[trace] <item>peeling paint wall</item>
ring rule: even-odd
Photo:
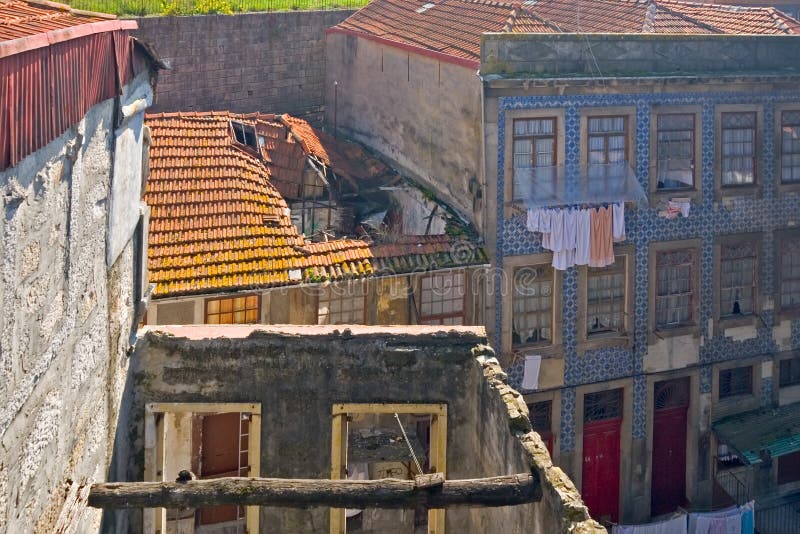
[[[134,245],[130,231],[124,236],[114,263],[106,267],[106,252],[109,196],[114,165],[114,100],[107,100],[91,108],[84,118],[57,139],[0,175],[0,400],[0,524],[9,532],[85,532],[98,530],[102,514],[84,506],[90,484],[107,477],[120,397],[124,389],[129,342],[134,318]],[[130,85],[150,85],[146,73]]]

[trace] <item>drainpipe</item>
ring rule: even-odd
[[[337,119],[338,103],[338,81],[334,81],[334,115],[333,119],[334,125],[334,137],[338,136],[338,123]]]

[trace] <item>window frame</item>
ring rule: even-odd
[[[506,178],[504,182],[503,196],[504,218],[511,218],[522,205],[521,201],[514,199],[514,173],[513,150],[514,124],[515,120],[554,118],[556,119],[555,127],[556,131],[555,150],[555,160],[557,165],[562,165],[565,161],[564,136],[565,112],[564,108],[549,108],[533,110],[509,110],[504,113],[505,122],[503,148],[504,155],[503,162],[504,175]]]
[[[447,270],[445,271],[433,271],[420,276],[417,283],[418,294],[419,296],[417,306],[417,324],[429,324],[422,321],[434,321],[438,320],[440,325],[444,325],[443,321],[446,319],[461,317],[461,325],[466,325],[466,309],[467,279],[465,271],[461,270]],[[448,313],[423,315],[422,311],[424,287],[422,282],[426,279],[432,279],[438,276],[447,276],[451,278],[457,276],[462,277],[462,282],[463,294],[461,300],[461,308],[459,313],[452,312]],[[436,300],[431,301],[436,303]]]
[[[359,324],[367,324],[367,313],[368,303],[367,299],[369,294],[367,285],[364,279],[337,281],[324,284],[320,286],[320,290],[317,296],[316,325],[322,325]],[[323,296],[327,290],[329,292],[335,287],[340,287],[344,285],[348,291],[355,286],[361,288],[362,294],[361,322],[333,323],[328,322],[322,323],[320,320],[322,316],[320,311],[323,300]],[[359,295],[352,295],[348,294],[344,297],[356,301]],[[324,316],[329,318],[331,316],[329,304],[328,313]],[[343,295],[336,295],[338,300],[343,300]],[[326,300],[330,303],[334,300],[329,298]]]
[[[684,240],[656,242],[650,242],[648,254],[648,296],[650,313],[648,313],[648,335],[650,344],[655,344],[657,339],[690,334],[696,337],[700,335],[700,327],[701,275],[701,248],[702,240],[698,238]],[[684,325],[667,328],[658,328],[656,320],[657,266],[656,262],[659,253],[682,250],[689,249],[693,252],[693,274],[692,287],[693,291],[692,322]]]
[[[629,133],[630,127],[630,117],[625,114],[609,114],[605,115],[593,115],[587,117],[587,131],[585,141],[585,148],[587,155],[587,165],[595,165],[589,162],[589,157],[591,153],[591,146],[590,139],[602,137],[604,140],[603,148],[604,156],[604,162],[598,165],[610,165],[609,158],[609,146],[608,139],[611,137],[621,137],[625,140],[623,151],[624,155],[623,162],[630,164],[629,154],[630,146],[630,137]],[[592,120],[607,119],[615,119],[620,117],[623,121],[623,128],[622,132],[597,132],[593,133],[590,131],[589,124]]]
[[[636,108],[633,106],[620,106],[612,107],[584,108],[580,110],[580,165],[589,167],[589,119],[599,118],[620,117],[625,117],[625,161],[628,166],[635,167],[636,159],[636,142],[635,144],[637,126],[636,115]]]
[[[784,182],[782,176],[782,158],[783,154],[782,139],[782,118],[783,112],[800,112],[800,103],[794,103],[790,104],[775,104],[774,110],[775,124],[775,161],[774,165],[775,173],[775,180],[778,191],[782,193],[800,191],[800,181],[796,182]]]
[[[715,110],[715,122],[714,126],[715,150],[714,168],[715,196],[716,200],[720,200],[725,197],[760,196],[763,179],[763,124],[763,105],[757,104],[734,104],[730,105],[716,105]],[[722,132],[722,117],[726,114],[742,114],[745,113],[755,114],[754,167],[754,179],[752,184],[722,185]]]
[[[552,253],[535,254],[518,256],[508,256],[504,258],[502,285],[502,326],[501,336],[502,354],[507,356],[513,352],[524,352],[535,348],[535,353],[541,355],[545,358],[562,357],[562,304],[562,294],[563,272],[552,268]],[[527,266],[534,267],[546,267],[552,269],[553,273],[552,307],[551,328],[551,339],[549,344],[526,344],[514,346],[512,341],[513,337],[513,277],[516,270]]]
[[[717,397],[719,401],[725,401],[733,399],[746,397],[754,395],[755,387],[755,373],[752,365],[745,365],[741,366],[737,366],[720,369],[717,371],[718,391]],[[746,370],[749,375],[749,391],[728,393],[723,396],[722,387],[722,377],[723,373],[731,373],[731,377],[730,380],[733,381],[733,373],[737,372]]]
[[[800,353],[798,355],[780,359],[778,361],[778,389],[791,388],[791,387],[800,386]],[[794,381],[784,382],[785,375],[784,366],[785,363],[792,367],[797,367],[797,377]]]
[[[800,306],[786,308],[782,307],[781,302],[783,275],[781,265],[781,254],[787,241],[793,241],[797,240],[800,244],[800,228],[783,228],[775,231],[774,238],[774,279],[775,283],[774,306],[775,317],[779,320],[792,319],[800,317]]]
[[[762,249],[763,233],[759,232],[719,236],[715,237],[713,253],[713,318],[719,334],[725,328],[749,325],[756,325],[760,319],[762,298],[761,297],[761,281],[760,270],[762,262]],[[753,309],[752,314],[736,316],[722,314],[721,303],[722,285],[722,250],[724,246],[740,244],[750,242],[755,250]]]
[[[624,286],[623,332],[615,332],[588,334],[588,285],[591,267],[585,266],[578,266],[578,301],[579,305],[577,321],[578,335],[577,351],[578,355],[583,355],[587,351],[602,348],[620,346],[630,348],[632,341],[635,289],[635,250],[633,245],[614,246],[615,264],[622,258],[624,262],[623,270]]]
[[[242,294],[237,294],[225,295],[217,297],[208,297],[204,299],[204,305],[203,324],[261,324],[262,301],[260,293],[244,293]],[[252,322],[236,323],[238,322],[226,323],[208,323],[209,311],[209,304],[213,302],[220,302],[227,300],[231,300],[232,301],[237,298],[243,298],[247,299],[251,297],[256,297],[257,301],[256,314],[256,321],[251,323]],[[244,311],[246,316],[248,310],[252,310],[255,308],[249,308],[245,299],[245,306]],[[219,312],[212,315],[221,315],[222,311]],[[232,307],[231,314],[235,313]]]
[[[684,198],[688,197],[698,204],[702,198],[702,172],[703,168],[702,133],[702,106],[655,106],[651,109],[650,120],[650,145],[649,180],[651,205],[656,206],[659,202],[675,197]],[[659,115],[693,115],[693,138],[692,142],[693,154],[693,185],[687,188],[679,189],[658,189],[658,126],[657,121]]]

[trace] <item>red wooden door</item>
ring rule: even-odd
[[[619,513],[620,436],[622,418],[616,418],[584,423],[583,444],[582,497],[592,516],[598,520],[617,522]]]
[[[201,478],[212,478],[241,476],[239,472],[240,438],[240,416],[238,412],[208,415],[203,418],[202,431],[201,470]],[[241,517],[238,508],[234,505],[200,508],[200,524],[211,524],[235,520]],[[245,466],[247,461],[245,457]]]
[[[677,507],[686,505],[686,484],[685,479],[686,465],[687,411],[689,400],[689,382],[687,378],[655,383],[654,392],[654,410],[653,433],[651,497],[651,515],[655,516],[673,512]]]

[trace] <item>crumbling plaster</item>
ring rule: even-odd
[[[132,296],[134,251],[130,233],[122,241],[115,263],[106,268],[107,207],[114,163],[114,99],[109,99],[91,108],[80,122],[40,150],[0,174],[0,371],[0,524],[9,532],[88,532],[100,529],[101,513],[84,506],[90,483],[106,478],[119,401],[125,383],[128,344],[134,319]],[[150,84],[146,74],[133,81],[132,85]]]
[[[292,478],[326,478],[330,477],[331,410],[334,403],[380,403],[385,402],[448,403],[447,477],[451,479],[482,477],[533,471],[543,483],[543,501],[534,504],[493,509],[456,508],[447,511],[447,532],[506,532],[511,533],[604,532],[589,516],[574,485],[560,469],[553,466],[542,440],[532,430],[524,400],[519,393],[510,388],[481,327],[259,326],[178,326],[148,327],[140,333],[128,378],[133,390],[126,400],[123,436],[133,437],[117,444],[124,448],[133,443],[128,459],[127,480],[143,480],[143,418],[145,404],[153,402],[257,402],[261,404],[261,476]],[[272,532],[327,532],[328,512],[321,508],[298,510],[262,507],[260,524]],[[130,520],[134,531],[140,520],[136,511],[128,519],[116,514],[120,526]]]

